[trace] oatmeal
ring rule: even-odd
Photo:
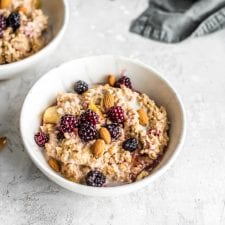
[[[76,93],[59,93],[56,99],[56,104],[46,109],[43,115],[43,121],[39,131],[35,136],[35,140],[38,145],[44,149],[44,153],[52,169],[58,172],[71,181],[96,187],[117,185],[134,182],[148,176],[160,161],[164,154],[169,140],[168,135],[168,120],[166,110],[162,107],[158,107],[146,94],[135,91],[132,86],[130,79],[126,76],[122,76],[118,80],[112,75],[110,75],[107,84],[98,84],[91,87],[83,81],[77,81],[74,88]]]
[[[46,42],[44,33],[46,30],[48,25],[48,21],[47,17],[40,8],[41,3],[40,0],[1,0],[0,3],[0,64],[5,64],[15,62],[25,58],[37,52],[45,46]]]

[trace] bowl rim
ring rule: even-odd
[[[35,53],[30,56],[27,57],[18,61],[7,64],[0,65],[0,73],[2,69],[3,70],[7,70],[10,69],[15,68],[24,64],[28,65],[33,61],[37,60],[39,58],[43,55],[47,54],[52,47],[57,44],[58,40],[60,40],[64,34],[68,24],[69,20],[69,8],[68,1],[66,0],[62,0],[62,2],[64,6],[64,16],[62,25],[58,32],[49,43],[42,48],[42,49]],[[0,76],[1,78],[1,74]]]
[[[184,105],[177,91],[164,76],[163,78],[158,71],[154,68],[145,64],[137,59],[134,59],[122,56],[108,55],[97,55],[95,56],[91,56],[79,58],[65,62],[58,66],[50,70],[46,73],[38,80],[34,84],[27,94],[24,101],[21,111],[20,118],[20,131],[22,140],[25,148],[27,152],[31,159],[34,163],[49,179],[68,190],[81,194],[92,196],[102,196],[117,195],[121,194],[128,193],[133,190],[136,190],[140,188],[144,187],[153,182],[159,177],[163,174],[169,169],[176,159],[181,151],[184,141],[186,134],[186,115]],[[54,71],[75,61],[84,60],[88,60],[100,57],[113,57],[125,61],[129,62],[135,65],[141,66],[149,71],[153,72],[156,77],[163,82],[172,90],[176,97],[180,106],[182,121],[181,135],[176,148],[170,158],[163,164],[159,170],[141,180],[137,181],[133,183],[125,184],[117,186],[109,187],[103,187],[101,188],[97,187],[93,187],[80,184],[70,181],[63,177],[59,175],[51,169],[41,164],[37,158],[32,154],[33,149],[30,149],[29,145],[24,136],[23,129],[23,124],[25,120],[24,116],[26,112],[27,104],[28,99],[32,92],[34,87],[44,79],[54,73]]]

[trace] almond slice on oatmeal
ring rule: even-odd
[[[110,74],[109,76],[108,74],[108,83],[110,86],[114,86],[116,81],[116,77],[114,75]]]
[[[48,108],[47,108],[44,113],[43,118],[43,122],[47,124],[48,123],[57,124],[60,118],[60,116],[57,111],[57,107],[56,106],[52,106]]]
[[[104,140],[106,144],[110,144],[111,142],[111,137],[110,133],[107,128],[103,127],[102,127],[99,132],[100,133],[100,137]]]
[[[87,107],[96,113],[102,118],[104,118],[104,117],[101,111],[98,107],[99,106],[97,106],[93,103],[89,104],[89,107]]]
[[[104,95],[103,103],[105,108],[108,109],[114,106],[115,101],[114,100],[114,96],[108,91],[106,91]]]
[[[96,158],[98,158],[102,156],[104,152],[105,148],[105,142],[101,139],[97,139],[92,148],[93,153]]]
[[[139,116],[139,123],[144,126],[147,126],[148,124],[149,119],[147,114],[145,110],[142,108],[137,111]]]
[[[60,165],[59,164],[55,159],[51,158],[48,160],[49,167],[50,166],[54,171],[59,172],[60,170]]]

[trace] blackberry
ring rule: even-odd
[[[117,123],[123,123],[124,121],[124,109],[123,111],[122,107],[118,106],[113,106],[115,107],[111,107],[107,113],[107,115],[112,122]]]
[[[67,114],[63,116],[60,121],[60,128],[59,128],[61,132],[66,133],[66,132],[70,133],[73,132],[74,128],[77,128],[78,126],[78,120],[76,116]]]
[[[136,138],[131,138],[127,139],[126,141],[124,141],[122,145],[123,149],[128,151],[132,152],[136,150],[138,146],[138,142]]]
[[[90,109],[86,110],[83,114],[82,112],[79,123],[83,123],[87,121],[93,124],[94,125],[95,125],[99,122],[99,118],[98,114],[93,111]]]
[[[74,90],[79,94],[81,94],[88,90],[88,84],[85,82],[80,80],[76,82],[75,85]]]
[[[117,140],[120,135],[120,128],[118,124],[114,123],[110,124],[107,124],[106,127],[110,133],[112,139]]]
[[[13,12],[8,16],[7,21],[7,26],[12,27],[14,31],[18,29],[20,26],[20,16],[19,12]]]
[[[81,139],[86,142],[89,141],[94,140],[97,136],[97,131],[95,125],[91,124],[93,123],[87,122],[85,122],[80,124],[78,130],[78,134]]]
[[[41,131],[37,133],[36,133],[34,137],[36,143],[39,147],[43,147],[45,146],[45,142],[46,144],[49,140],[49,135]]]
[[[126,76],[122,76],[116,83],[115,86],[117,87],[121,87],[121,85],[123,85],[131,89],[132,89],[132,86],[130,78]]]
[[[89,186],[98,187],[102,187],[105,183],[106,182],[106,178],[102,172],[95,170],[91,170],[91,172],[90,170],[86,176],[85,181],[86,179],[86,184]]]
[[[3,32],[6,28],[6,18],[2,15],[0,15],[0,38],[4,37],[3,36]]]

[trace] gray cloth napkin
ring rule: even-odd
[[[148,9],[132,22],[130,29],[131,32],[136,33],[148,38],[164,42],[172,43],[179,42],[190,36],[200,36],[214,32],[224,27],[225,25],[225,0],[150,0]]]

